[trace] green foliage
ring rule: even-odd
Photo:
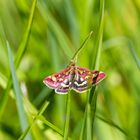
[[[140,104],[140,88],[139,84],[140,74],[140,38],[139,40],[140,32],[140,5],[139,0],[87,0],[83,0],[79,1],[75,0],[34,0],[30,1],[22,0],[0,0],[0,19],[0,139],[9,140],[21,139],[40,140],[46,139],[51,140],[71,139],[76,140],[90,140],[94,139],[101,140],[110,140],[114,139],[119,140],[136,140],[140,139],[139,129],[140,127],[140,116],[139,112]],[[100,70],[106,73],[107,77],[99,85],[82,94],[70,91],[68,95],[59,95],[44,85],[42,81],[47,76],[64,69],[70,62],[71,58],[76,56],[73,54],[77,54],[77,65],[83,67]],[[88,41],[84,39],[92,31],[92,35]],[[82,42],[86,42],[78,54],[77,53]]]

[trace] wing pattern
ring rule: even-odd
[[[55,92],[59,94],[67,94],[68,90],[71,89],[72,89],[79,93],[82,93],[86,91],[93,86],[98,83],[105,78],[105,73],[98,71],[94,70],[92,71],[86,68],[84,68],[76,66],[71,66],[60,72],[47,77],[43,80],[44,84],[48,86],[50,88],[55,89]]]

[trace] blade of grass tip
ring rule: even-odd
[[[69,90],[67,95],[66,106],[66,117],[64,129],[64,136],[63,140],[68,140],[69,126],[70,122],[69,124],[70,118],[70,94],[71,90]]]
[[[138,138],[134,136],[130,135],[131,134],[116,124],[112,121],[111,120],[107,120],[103,118],[98,115],[96,115],[97,118],[105,123],[106,123],[111,126],[115,128],[121,132],[129,138],[131,138],[131,140],[138,140]]]
[[[77,57],[78,55],[84,47],[91,36],[93,32],[94,31],[91,31],[86,38],[82,44],[78,49],[73,56],[71,60],[72,61],[76,62]]]
[[[36,7],[37,0],[34,0],[32,4],[31,11],[28,22],[27,28],[23,37],[23,39],[19,47],[15,60],[15,65],[16,69],[17,69],[24,54],[26,50],[28,41],[29,39],[31,28],[32,24],[35,11],[35,7]],[[2,96],[0,100],[0,120],[1,118],[3,113],[6,105],[7,99],[8,101],[8,95],[10,94],[8,94],[12,84],[11,77],[12,76],[9,76],[6,88],[4,92],[4,94],[2,94]]]
[[[40,110],[34,118],[32,122],[29,127],[26,127],[26,129],[21,135],[18,139],[19,140],[23,140],[29,132],[36,121],[41,114],[42,116],[42,114],[46,109],[48,107],[49,103],[47,100],[43,105]]]
[[[10,68],[13,82],[14,90],[15,91],[16,103],[19,116],[21,127],[23,132],[26,128],[27,128],[28,124],[25,111],[24,110],[22,97],[22,93],[17,79],[15,68],[13,58],[12,53],[10,49],[9,43],[7,42],[8,55],[9,59]],[[30,140],[31,139],[31,135],[28,135],[26,138],[26,140]]]

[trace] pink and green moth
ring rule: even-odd
[[[60,72],[47,77],[46,77],[43,81],[45,85],[52,89],[55,89],[55,92],[59,94],[67,94],[69,89],[72,89],[79,93],[85,92],[86,91],[94,85],[98,84],[99,82],[105,78],[105,73],[103,72],[98,71],[94,70],[92,71],[86,68],[84,68],[76,66],[73,64]]]
[[[70,65],[65,69],[60,72],[57,73],[47,77],[43,80],[43,83],[50,88],[55,90],[56,93],[61,94],[67,94],[69,90],[73,89],[75,91],[79,93],[81,93],[85,92],[93,86],[96,85],[105,78],[105,73],[100,71],[94,70],[90,70],[87,68],[83,68],[75,65],[75,63],[77,56],[79,52],[86,42],[92,33],[90,33],[84,42],[82,46],[78,50],[75,54],[72,60],[71,61]]]

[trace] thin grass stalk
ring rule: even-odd
[[[93,66],[95,69],[99,69],[100,57],[101,53],[102,41],[103,35],[104,19],[104,0],[100,0],[100,23],[97,37],[97,41],[95,43],[95,47],[97,48],[96,51],[96,56],[94,61]],[[96,107],[97,93],[95,92],[96,88],[96,86],[94,86],[90,91],[90,97],[89,101],[88,101],[91,106],[91,121],[92,127],[91,127],[92,129],[92,133],[93,131],[93,125],[95,117]]]
[[[94,31],[91,31],[86,38],[82,44],[78,49],[73,56],[71,60],[72,61],[76,62],[77,61],[77,57],[78,55],[84,47],[88,41],[91,36],[93,32]]]
[[[29,38],[31,30],[33,19],[35,11],[35,7],[36,7],[37,0],[34,0],[32,4],[31,11],[28,22],[27,28],[23,37],[23,41],[22,39],[20,46],[19,44],[19,48],[17,54],[15,58],[15,68],[17,69],[25,52],[27,48],[27,45]],[[10,94],[8,94],[11,87],[12,86],[11,75],[10,75],[8,79],[7,85],[5,90],[3,94],[2,95],[1,99],[0,100],[0,120],[1,118],[3,113],[8,99],[8,95]]]
[[[32,118],[37,118],[39,120],[44,124],[51,128],[52,130],[56,132],[62,136],[63,136],[63,131],[61,130],[57,127],[47,120],[46,119],[42,114],[44,113],[41,113],[45,111],[48,106],[47,105],[47,101],[49,105],[50,100],[49,99],[44,102],[46,103],[44,103],[39,111],[33,107],[33,106],[25,96],[24,100],[26,111],[28,114],[28,115],[32,115],[34,117]],[[32,122],[34,123],[37,121]],[[32,112],[29,111],[32,110]]]
[[[26,128],[26,129],[18,139],[19,140],[23,140],[31,129],[35,123],[39,116],[41,116],[46,109],[48,107],[49,103],[47,100],[43,105],[40,110],[34,118],[32,122],[28,128]]]
[[[86,119],[87,123],[86,121],[87,127],[86,125],[87,129],[87,134],[86,137],[87,135],[87,140],[92,140],[92,131],[91,126],[92,128],[91,121],[91,113],[90,104],[88,102],[87,107],[87,118]]]
[[[64,136],[63,131],[58,128],[50,122],[46,120],[43,116],[39,116],[38,119],[39,120],[41,121],[46,125],[59,134],[63,137]]]
[[[88,114],[84,116],[87,116],[87,121],[84,121],[84,123],[86,123],[86,128],[87,131],[85,132],[90,132],[90,134],[88,133],[86,133],[88,139],[89,138],[91,137],[92,140],[93,125],[95,116],[96,109],[96,105],[97,93],[95,92],[96,86],[94,86],[89,92],[88,94],[87,105],[90,105],[90,107],[89,106],[87,111],[84,112]],[[103,25],[104,9],[104,0],[100,0],[100,23],[97,36],[94,48],[95,54],[94,52],[95,56],[93,60],[92,65],[91,67],[97,69],[99,68],[99,62],[101,49],[102,43],[103,29]],[[85,124],[83,124],[84,127],[85,125]],[[90,136],[90,137],[88,136],[89,134]],[[90,112],[89,110],[90,109]]]
[[[67,140],[68,138],[69,124],[70,110],[70,89],[67,96],[67,100],[66,105],[67,106],[66,111],[66,120],[64,130],[64,140]],[[82,44],[75,53],[72,58],[71,61],[72,62],[76,63],[77,59],[77,57],[80,52],[83,48],[91,36],[93,32],[94,31],[91,31],[86,38]],[[82,134],[81,132],[81,136],[82,138]]]
[[[64,129],[64,136],[63,140],[68,140],[69,129],[70,125],[70,96],[71,90],[69,90],[67,95],[66,104],[66,117]]]
[[[84,113],[84,117],[81,130],[80,135],[80,140],[84,140],[84,136],[85,128],[86,120],[87,110],[87,106]]]

